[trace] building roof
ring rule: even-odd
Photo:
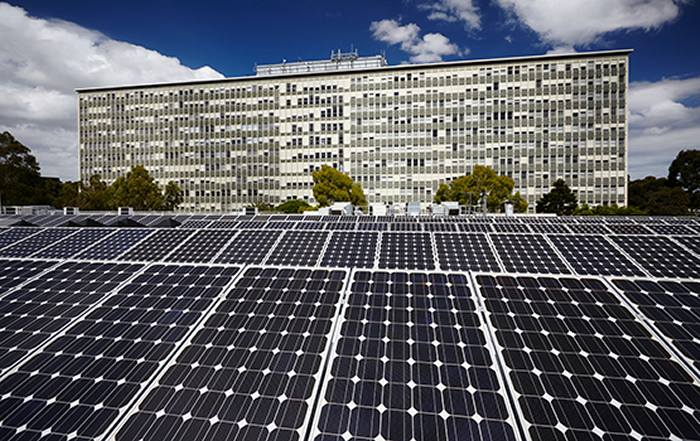
[[[292,78],[322,76],[332,76],[354,74],[365,72],[380,72],[401,71],[415,69],[436,69],[450,67],[504,63],[517,63],[527,61],[541,61],[585,58],[595,56],[610,56],[629,55],[634,49],[617,49],[613,50],[580,52],[560,54],[546,54],[483,59],[461,60],[439,62],[433,63],[392,65],[376,68],[305,73],[293,73],[278,75],[257,76],[253,75],[213,79],[137,84],[79,88],[75,89],[77,93],[86,93],[100,91],[135,89],[190,85],[202,85],[207,84],[257,80],[268,80],[282,78]]]

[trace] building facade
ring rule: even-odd
[[[516,188],[527,200],[531,209],[557,178],[564,178],[577,194],[580,203],[625,205],[627,200],[627,102],[629,50],[388,66],[381,57],[329,60],[325,66],[317,62],[257,66],[257,75],[217,80],[78,89],[78,117],[81,180],[97,174],[110,183],[136,165],[143,164],[162,185],[175,180],[184,190],[182,209],[227,211],[258,202],[276,204],[295,197],[313,202],[311,172],[325,163],[340,169],[362,184],[369,202],[402,203],[412,201],[431,201],[440,183],[468,173],[474,165],[487,165],[514,179]]]

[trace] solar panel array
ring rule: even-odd
[[[113,215],[0,217],[0,440],[252,440],[256,441],[569,440],[700,440],[700,221],[693,218],[616,217],[400,217],[161,215],[114,216]],[[38,226],[9,226],[19,221]]]

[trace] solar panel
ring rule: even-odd
[[[64,327],[115,288],[124,280],[141,267],[135,265],[65,263],[59,267],[51,270],[32,280],[23,286],[4,295],[0,300],[0,371],[3,373],[11,366]]]
[[[700,255],[700,236],[673,236],[672,239],[677,242],[678,242],[694,253]]]
[[[379,233],[373,232],[359,232],[337,231],[332,234],[330,240],[323,257],[321,265],[328,267],[346,267],[369,268],[374,267]]]
[[[501,269],[496,257],[489,244],[485,234],[477,233],[434,233],[437,256],[441,268],[448,270],[471,270],[493,272],[499,272]]]
[[[82,251],[88,247],[115,232],[113,229],[80,229],[78,232],[64,239],[53,245],[43,249],[31,255],[34,258],[68,258]]]
[[[202,263],[211,261],[223,246],[227,244],[231,239],[236,231],[228,230],[202,230],[197,232],[171,254],[166,257],[166,261],[175,262]]]
[[[509,441],[515,439],[511,414],[492,358],[488,350],[482,324],[466,276],[409,272],[359,271],[355,275],[340,325],[340,334],[332,353],[329,376],[319,405],[320,409],[311,439],[318,441],[345,440],[497,440]]]
[[[394,222],[390,223],[389,231],[422,231],[422,224],[414,221],[415,222]]]
[[[4,432],[28,439],[40,437],[92,439],[102,436],[169,358],[177,345],[186,338],[236,272],[237,268],[153,265],[113,294],[54,340],[0,383],[0,407],[6,411],[0,416]]]
[[[169,230],[158,230],[135,245],[122,255],[118,257],[118,260],[147,261],[156,261],[163,258],[188,239],[195,232],[189,229],[177,230],[167,229]]]
[[[420,269],[435,269],[434,258],[431,241],[430,233],[382,233],[381,247],[380,251],[378,264],[379,268]]]
[[[215,258],[215,262],[222,263],[259,264],[263,262],[282,234],[282,231],[272,230],[243,230],[237,235],[222,249],[219,256]]]
[[[486,223],[461,223],[456,226],[460,231],[467,232],[489,232],[493,231],[491,225]]]
[[[503,264],[506,272],[568,274],[570,272],[566,265],[541,235],[497,234],[490,235],[498,254],[498,256]]]
[[[557,233],[569,233],[570,231],[565,224],[531,224],[529,226],[532,231],[539,233],[546,233],[550,234]]]
[[[80,259],[109,260],[115,258],[127,250],[135,245],[141,240],[154,232],[154,230],[142,229],[128,229],[124,230],[118,230],[113,234],[107,238],[91,246],[74,257]]]
[[[322,359],[329,345],[332,322],[336,314],[346,273],[342,271],[308,270],[277,268],[249,268],[194,337],[178,355],[176,361],[158,381],[116,435],[116,441],[153,440],[298,440],[303,439],[323,363]]]
[[[387,231],[389,227],[388,223],[379,222],[375,223],[367,222],[359,222],[356,227],[358,231]]]
[[[652,234],[653,232],[646,227],[642,225],[636,224],[613,224],[606,227],[611,230],[613,234],[636,235],[641,235]]]
[[[342,230],[343,231],[348,231],[355,230],[357,224],[354,222],[332,222],[327,224],[326,229],[331,230],[338,231]]]
[[[567,226],[572,233],[579,234],[608,234],[613,233],[605,225],[597,224],[575,224],[567,224]]]
[[[613,282],[616,288],[620,290],[629,301],[636,306],[646,318],[650,320],[659,331],[671,341],[673,345],[693,363],[700,373],[700,283],[696,281],[690,282],[685,281],[653,280],[638,279],[632,280],[615,279]]]
[[[74,229],[46,229],[21,241],[0,250],[0,256],[5,257],[26,257],[78,231]]]
[[[688,372],[650,333],[600,280],[545,277],[478,276],[478,280],[492,326],[496,329],[497,350],[503,362],[528,435],[534,440],[623,440],[700,439],[700,426],[696,416],[700,406],[700,389],[697,382]]]
[[[321,254],[329,234],[327,231],[311,231],[289,230],[284,235],[266,262],[271,265],[315,266],[320,259]]]
[[[422,224],[424,231],[441,232],[449,232],[457,230],[454,225],[449,223],[426,222]]]
[[[0,259],[0,296],[8,289],[14,288],[27,281],[52,266],[57,262],[38,261],[18,260]]]
[[[696,278],[700,277],[700,259],[679,246],[667,238],[655,236],[614,236],[610,238],[623,249],[652,276],[665,277]]]
[[[683,225],[648,225],[647,228],[651,229],[655,233],[661,235],[691,235],[696,234],[692,229],[687,227]]]
[[[531,232],[529,225],[512,223],[513,224],[505,223],[494,223],[492,227],[496,232],[511,233],[527,233]]]
[[[180,225],[180,228],[189,229],[199,229],[206,228],[211,222],[211,220],[205,219],[194,219],[192,220],[188,220],[184,222]]]
[[[206,227],[209,228],[224,228],[229,229],[236,228],[238,224],[238,222],[234,220],[221,220],[217,221],[213,221]]]
[[[30,228],[15,227],[4,230],[0,234],[0,249],[1,249],[14,243],[25,238],[42,231],[41,229],[35,228]]]
[[[549,235],[548,237],[567,262],[571,265],[576,273],[584,275],[595,275],[642,276],[646,274],[611,243],[602,236],[592,235]]]

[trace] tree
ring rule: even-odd
[[[364,193],[360,184],[353,182],[352,178],[346,174],[339,171],[334,168],[324,164],[317,170],[312,173],[314,185],[313,192],[314,197],[321,206],[328,206],[335,202],[349,202],[356,206],[366,206],[367,202]]]
[[[669,167],[668,181],[671,186],[679,186],[688,193],[690,206],[693,208],[700,208],[700,150],[681,150],[678,154]]]
[[[630,182],[628,188],[628,195],[629,205],[639,208],[651,215],[687,215],[690,202],[690,195],[678,186],[672,186],[668,179],[650,176],[643,179]]]
[[[291,199],[275,207],[275,211],[291,214],[304,213],[302,212],[307,211],[313,207],[305,201],[301,199]]]
[[[183,192],[179,185],[174,181],[169,181],[166,186],[164,192],[164,209],[170,211],[176,209],[183,201]]]
[[[599,216],[603,215],[605,216],[609,215],[613,216],[630,215],[646,215],[648,213],[638,208],[631,206],[618,206],[615,204],[608,206],[602,205],[591,208],[586,204],[579,206],[574,210],[573,214],[578,216],[593,215]]]
[[[111,199],[110,204],[114,208],[124,206],[132,207],[136,210],[142,210],[155,211],[165,209],[165,199],[158,185],[142,165],[134,166],[125,176],[118,177],[110,188]]]
[[[509,176],[499,176],[493,168],[485,166],[478,165],[473,168],[472,173],[452,180],[450,184],[441,184],[434,197],[434,202],[438,203],[446,201],[456,201],[463,205],[476,204],[484,191],[487,195],[487,206],[490,211],[496,211],[500,209],[504,202],[509,201],[514,204],[514,211],[523,212],[527,210],[527,201],[518,193],[513,194],[514,182]]]
[[[41,183],[40,168],[36,159],[31,153],[30,149],[18,141],[8,132],[0,133],[0,198],[3,205],[29,205],[36,204],[36,197],[41,194]]]
[[[107,210],[117,207],[112,202],[112,188],[105,183],[101,178],[100,175],[94,175],[90,177],[87,185],[81,185],[78,201],[78,205],[81,209],[88,210],[93,210],[98,211]]]
[[[571,215],[577,206],[577,199],[575,195],[571,190],[563,179],[558,179],[553,184],[553,188],[538,201],[536,207],[536,213],[555,213],[558,215]]]

